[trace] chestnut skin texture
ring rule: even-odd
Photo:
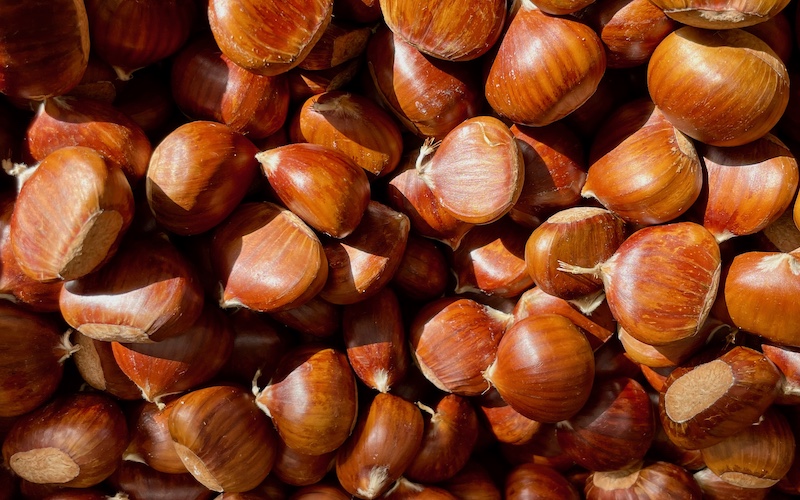
[[[16,474],[33,483],[82,488],[94,486],[102,482],[117,469],[128,440],[128,429],[125,417],[119,405],[109,397],[98,393],[75,393],[59,397],[20,418],[14,425],[3,443],[2,451],[4,461]]]

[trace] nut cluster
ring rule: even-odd
[[[800,6],[786,0],[27,0],[0,4],[0,160],[7,175],[0,177],[0,500],[129,499],[528,499],[778,498],[800,495],[800,300],[800,172],[794,152],[800,151]]]

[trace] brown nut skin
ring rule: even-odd
[[[112,342],[112,351],[119,368],[140,388],[142,396],[146,401],[160,403],[165,396],[186,391],[209,381],[218,373],[231,354],[233,343],[233,332],[227,317],[220,309],[212,305],[207,305],[195,323],[176,335],[155,343],[128,343]]]
[[[441,396],[433,408],[418,402],[419,407],[427,414],[421,447],[403,475],[410,480],[425,484],[438,483],[454,476],[468,461],[477,442],[479,431],[479,421],[471,401],[464,397],[453,394]]]
[[[714,147],[700,144],[698,152],[702,155],[707,175],[706,188],[700,198],[698,208],[702,214],[704,226],[710,230],[720,242],[736,236],[753,234],[764,229],[784,213],[794,200],[798,183],[798,163],[791,151],[774,135],[768,134],[761,138],[741,146],[730,148]]]
[[[80,488],[89,487],[99,484],[112,474],[119,464],[128,440],[128,430],[123,412],[114,400],[102,394],[86,393],[77,393],[61,396],[18,419],[5,439],[2,449],[4,462],[19,476],[34,483]]]
[[[379,393],[360,416],[350,437],[339,449],[336,460],[336,474],[341,484],[350,494],[363,499],[374,499],[385,493],[402,474],[412,461],[421,444],[424,426],[420,410],[413,404],[397,396]]]
[[[652,225],[673,221],[686,212],[699,197],[703,186],[703,171],[699,157],[692,141],[669,122],[663,113],[646,97],[631,102],[621,107],[604,122],[603,129],[595,136],[590,153],[590,165],[585,183],[581,192],[583,197],[597,199],[601,204],[627,221],[643,225]]]
[[[263,75],[283,74],[299,64],[322,36],[332,17],[333,0],[293,1],[270,1],[253,4],[243,0],[211,0],[208,4],[208,20],[213,35],[223,53],[236,64],[249,71]]]
[[[562,264],[562,269],[572,272],[598,274],[602,277],[607,301],[615,318],[628,334],[640,341],[655,345],[665,344],[697,335],[707,317],[716,297],[722,267],[720,249],[713,235],[701,225],[691,222],[675,222],[670,224],[646,227],[635,232],[624,241],[610,259],[592,269],[580,269],[566,263]],[[653,279],[652,269],[659,269],[658,279]]]
[[[483,378],[483,372],[491,365],[507,324],[510,319],[506,314],[467,298],[455,297],[444,297],[426,304],[416,315],[409,328],[409,340],[414,361],[428,380],[440,390],[466,396],[476,396],[486,391],[490,384]]]
[[[108,163],[121,169],[131,185],[135,187],[145,175],[153,148],[143,129],[132,119],[108,103],[83,97],[63,96],[45,100],[39,107],[36,114],[29,124],[26,133],[26,146],[32,158],[40,162],[49,154],[64,146],[85,146],[94,149],[102,155]]]
[[[602,42],[592,29],[585,25],[564,17],[551,17],[535,7],[530,0],[523,0],[514,3],[509,15],[508,27],[489,66],[485,87],[486,98],[491,107],[500,115],[515,123],[530,126],[544,126],[563,118],[582,105],[595,91],[606,69],[606,57]]]
[[[61,336],[63,332],[59,324],[50,317],[33,313],[7,301],[1,301],[0,306],[0,417],[12,417],[22,415],[39,407],[57,392],[63,375],[63,363],[69,356],[68,339]]]
[[[256,406],[254,397],[243,389],[235,386],[212,386],[188,393],[176,401],[168,420],[169,431],[178,455],[197,480],[213,491],[243,492],[255,488],[267,477],[276,459],[278,438],[267,416]]]
[[[800,346],[800,329],[794,320],[797,304],[794,299],[798,283],[797,277],[800,272],[800,263],[797,250],[789,253],[771,252],[746,252],[735,256],[727,273],[723,288],[724,301],[731,318],[736,326],[775,343],[792,346]]]
[[[519,413],[504,401],[496,389],[492,388],[477,398],[476,408],[481,422],[494,439],[501,443],[516,445],[530,442],[537,435],[544,424],[528,418]]]
[[[213,493],[200,483],[184,469],[184,473],[165,473],[152,468],[144,464],[130,461],[123,461],[107,482],[117,490],[123,492],[133,499],[158,498],[164,500],[181,500],[185,499],[206,500],[211,500]],[[54,500],[70,500],[71,496],[63,498],[55,496],[46,498]],[[88,498],[76,497],[73,500],[93,500]],[[106,494],[97,500],[108,498]]]
[[[450,4],[429,0],[418,2],[407,0],[386,0],[379,3],[384,20],[389,28],[418,50],[436,58],[452,61],[465,61],[475,59],[488,52],[500,37],[506,15],[506,3],[500,0],[482,0],[463,5],[454,3]]]
[[[591,471],[611,471],[625,468],[643,459],[653,440],[655,433],[655,419],[649,395],[642,385],[630,378],[613,378],[599,381],[593,385],[592,392],[587,402],[577,414],[557,424],[557,438],[562,449],[579,465]]]
[[[775,126],[786,109],[789,97],[789,77],[786,68],[769,46],[756,36],[739,29],[713,31],[690,27],[683,27],[669,34],[659,45],[648,62],[647,83],[652,100],[674,126],[690,137],[712,146],[735,146],[745,144],[763,136]],[[696,62],[691,65],[682,64],[689,58]],[[706,75],[715,75],[711,82]]]
[[[645,463],[641,461],[628,468],[616,471],[594,472],[587,478],[584,490],[587,500],[612,500],[620,498],[635,500],[647,500],[661,498],[668,492],[671,496],[688,500],[700,500],[704,498],[699,486],[690,473],[683,468],[672,463],[661,461]]]
[[[259,150],[249,139],[223,124],[198,120],[180,126],[167,135],[156,147],[150,160],[145,183],[147,202],[157,222],[168,231],[181,235],[190,235],[202,233],[213,228],[223,221],[240,203],[258,174],[258,164],[254,157]]]
[[[418,167],[419,174],[443,208],[459,220],[475,224],[487,224],[498,220],[509,211],[519,198],[524,181],[524,161],[516,140],[508,127],[499,119],[489,116],[479,116],[467,119],[448,132],[436,150],[430,162]]]
[[[497,348],[497,355],[492,365],[485,371],[484,376],[498,391],[503,399],[517,411],[528,418],[539,422],[552,423],[572,417],[582,408],[590,396],[593,383],[595,367],[593,351],[586,338],[568,318],[553,314],[543,314],[528,317],[511,325],[503,336]]]
[[[2,49],[0,57],[0,92],[14,98],[41,100],[52,96],[65,94],[79,83],[88,65],[90,43],[88,18],[84,2],[79,0],[38,0],[4,5],[0,14],[4,21],[0,34],[0,45]]]
[[[670,17],[679,22],[686,25],[709,30],[724,30],[734,28],[741,28],[762,23],[783,10],[790,3],[785,0],[774,0],[763,2],[738,2],[726,1],[718,2],[703,0],[658,0],[653,3]]]
[[[306,143],[295,143],[264,151],[255,156],[261,164],[262,170],[278,198],[284,205],[316,230],[336,238],[343,238],[355,230],[362,218],[370,200],[370,185],[365,171],[343,153],[322,145]]]
[[[289,105],[289,94],[288,79],[285,75],[271,76],[257,75],[238,66],[220,51],[213,39],[209,37],[201,37],[183,48],[175,57],[171,66],[170,83],[175,103],[183,113],[195,119],[216,121],[227,125],[233,130],[253,140],[265,138],[279,131],[286,121]]]
[[[113,256],[123,236],[132,222],[134,211],[133,193],[122,171],[108,162],[95,150],[82,146],[67,146],[55,151],[42,160],[20,189],[10,221],[10,241],[12,250],[22,271],[31,278],[41,281],[72,280],[96,271]]]
[[[391,115],[367,97],[353,93],[341,91],[331,91],[309,97],[295,114],[290,124],[289,133],[292,142],[306,142],[318,144],[338,150],[346,155],[372,176],[378,177],[387,175],[398,166],[403,150],[403,141],[399,127]]]
[[[258,407],[271,417],[274,425],[284,443],[298,452],[309,455],[320,455],[336,450],[346,440],[355,424],[357,413],[356,380],[345,354],[335,349],[316,344],[307,344],[293,349],[284,356],[267,386],[260,390],[253,388]]]
[[[440,60],[426,56],[385,27],[380,27],[371,37],[366,50],[366,62],[368,70],[381,101],[398,119],[405,128],[420,137],[434,137],[442,140],[448,132],[467,119],[478,115],[482,106],[481,85],[479,81],[479,72],[472,62],[459,63]]]
[[[113,259],[96,272],[65,284],[59,297],[59,304],[62,316],[70,325],[85,335],[99,340],[129,342],[155,342],[179,334],[195,322],[202,310],[204,301],[202,288],[194,268],[172,244],[159,236],[152,235],[127,241]]]
[[[356,376],[368,386],[381,392],[388,392],[394,384],[405,376],[410,360],[401,306],[397,296],[390,287],[384,287],[375,295],[363,301],[344,307],[342,317],[342,331],[348,360]]]
[[[85,0],[86,4],[93,52],[117,69],[118,73],[128,78],[131,71],[148,66],[173,54],[186,42],[192,31],[198,8],[197,4],[189,0],[147,1],[112,0]]]
[[[505,481],[505,498],[512,500],[522,500],[532,498],[547,500],[563,499],[568,500],[577,500],[581,497],[576,489],[561,473],[550,467],[531,463],[520,465],[511,470]]]
[[[89,386],[108,393],[119,399],[126,400],[141,400],[141,389],[122,371],[114,358],[111,342],[93,339],[75,330],[71,335],[73,343],[81,348],[74,354],[72,358],[82,378]]]
[[[263,312],[272,312],[299,307],[316,296],[325,284],[328,273],[328,262],[321,243],[315,232],[291,211],[271,202],[250,202],[239,205],[223,224],[214,229],[211,252],[214,273],[221,284],[220,304],[224,307],[244,307]]]
[[[123,455],[123,460],[142,463],[155,470],[168,474],[176,474],[189,473],[176,451],[169,433],[169,417],[177,399],[172,399],[161,408],[157,404],[144,401],[127,412],[130,435],[130,441]]]
[[[602,281],[591,276],[569,274],[559,270],[560,262],[587,267],[591,267],[610,258],[627,236],[627,229],[624,221],[612,212],[601,208],[593,207],[574,207],[559,211],[545,221],[530,234],[525,245],[525,259],[526,269],[536,285],[545,293],[567,300],[574,299],[600,291],[602,287]]]
[[[716,444],[701,449],[702,457],[709,469],[725,481],[736,486],[755,488],[765,488],[773,486],[790,471],[795,454],[795,438],[787,418],[775,407],[768,409],[759,421]]]
[[[781,375],[773,363],[761,353],[745,347],[737,346],[716,359],[696,366],[678,367],[668,376],[659,398],[659,417],[665,432],[673,443],[687,449],[701,449],[712,445],[756,423],[776,398]],[[707,388],[701,398],[696,394],[698,385]]]

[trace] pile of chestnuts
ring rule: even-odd
[[[0,324],[0,500],[345,499],[777,499],[800,496],[800,208],[797,154],[800,143],[800,8],[788,0],[8,0],[0,2]]]

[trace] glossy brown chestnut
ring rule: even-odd
[[[363,66],[363,58],[355,58],[327,70],[307,70],[297,67],[291,70],[287,74],[291,102],[301,103],[313,95],[340,89],[355,79]]]
[[[154,343],[128,343],[112,342],[112,351],[119,368],[140,388],[142,396],[146,401],[160,403],[163,397],[192,389],[212,379],[226,362],[231,353],[233,344],[233,332],[227,317],[220,309],[212,305],[207,305],[197,320],[190,326],[178,334]]]
[[[125,461],[143,463],[157,471],[169,474],[179,474],[188,472],[176,450],[169,432],[169,416],[175,405],[174,399],[161,406],[154,403],[142,402],[127,413],[130,433],[130,441],[123,455]]]
[[[439,483],[448,491],[455,495],[459,498],[471,500],[501,500],[502,496],[497,485],[487,469],[478,462],[474,460],[470,460],[455,476],[446,481]]]
[[[594,356],[590,345],[585,337],[569,319],[555,314],[543,314],[525,318],[512,324],[505,333],[499,343],[496,359],[484,374],[485,379],[495,387],[503,399],[517,411],[528,418],[541,422],[552,423],[567,419],[578,413],[590,396],[594,377]]]
[[[420,410],[413,404],[397,396],[390,394],[379,393],[361,414],[350,437],[338,451],[336,461],[336,474],[340,483],[350,494],[363,499],[374,499],[385,493],[402,474],[411,463],[419,448],[422,440],[424,425]]]
[[[551,216],[530,234],[525,245],[524,258],[527,272],[539,289],[548,294],[567,300],[575,299],[601,291],[603,286],[602,281],[596,277],[566,273],[560,269],[560,263],[566,263],[584,267],[591,267],[610,258],[626,238],[627,229],[624,221],[612,212],[602,208],[592,207],[574,207],[562,210]]]
[[[133,217],[134,203],[132,191],[122,171],[108,162],[95,150],[81,146],[70,146],[56,150],[38,164],[22,186],[15,203],[10,225],[10,244],[17,262],[25,274],[39,281],[71,280],[82,277],[99,268],[114,254]]]
[[[14,425],[3,444],[2,450],[4,461],[19,477],[31,482],[81,488],[99,484],[112,474],[119,464],[128,439],[128,431],[124,415],[118,405],[107,395],[89,393],[76,393],[61,396],[20,418]]]
[[[691,27],[683,27],[669,34],[658,46],[650,59],[647,70],[647,83],[650,95],[655,104],[675,127],[691,137],[709,145],[720,146],[735,146],[745,144],[763,136],[775,126],[787,107],[789,96],[789,76],[784,65],[768,45],[756,36],[739,29],[714,31]],[[690,66],[682,63],[689,58],[694,62]]]
[[[198,4],[189,0],[114,0],[110,1],[94,0],[85,0],[89,21],[92,49],[103,59],[116,68],[118,72],[127,78],[132,71],[164,59],[177,51],[188,39],[194,26]]]
[[[409,340],[414,361],[428,380],[441,390],[465,396],[475,396],[484,392],[490,386],[482,375],[494,360],[498,345],[510,319],[508,315],[470,299],[458,297],[446,297],[427,303],[417,314],[410,325]]]
[[[581,200],[580,193],[586,178],[585,153],[578,137],[573,130],[562,122],[557,122],[543,127],[529,127],[512,125],[510,129],[516,140],[525,164],[525,170],[521,194],[509,213],[516,222],[534,229],[551,214],[558,210],[574,206]]]
[[[298,306],[269,313],[272,318],[295,331],[321,338],[330,337],[341,331],[342,306],[328,302],[317,295],[306,302]]]
[[[594,384],[589,399],[577,414],[557,424],[557,438],[561,449],[579,465],[591,471],[612,471],[626,468],[643,459],[653,440],[655,433],[655,419],[649,395],[643,386],[633,379],[622,377],[602,380]]]
[[[720,242],[732,237],[756,233],[775,221],[793,202],[798,183],[798,163],[790,150],[774,135],[768,134],[761,138],[742,146],[727,148],[700,145],[699,150],[707,172],[707,190],[701,198],[700,208],[703,216],[703,225],[711,231]]]
[[[700,450],[707,467],[724,481],[737,486],[753,488],[765,488],[775,485],[789,471],[795,455],[795,438],[786,417],[776,408],[769,408],[759,421],[726,438],[720,442]]]
[[[161,226],[175,234],[186,235],[198,234],[211,229],[224,220],[240,203],[258,174],[258,162],[254,159],[258,149],[250,140],[223,124],[197,120],[178,127],[163,139],[154,149],[147,171],[145,186],[148,204],[156,220]]]
[[[338,66],[363,54],[372,31],[370,27],[358,24],[355,25],[341,22],[334,18],[331,23],[327,25],[322,35],[298,66],[299,68],[312,71],[329,69]]]
[[[0,14],[3,20],[0,30],[0,92],[14,98],[41,100],[52,96],[65,94],[79,83],[88,65],[89,53],[89,25],[84,1],[78,0],[35,0],[4,5]]]
[[[211,500],[213,493],[186,471],[176,474],[160,472],[144,464],[124,460],[121,465],[109,478],[108,483],[118,491],[132,499],[139,499],[158,498],[164,500],[183,500],[187,499],[204,500]],[[77,498],[74,500],[90,500]],[[105,500],[111,497],[103,496]]]
[[[233,130],[255,140],[267,137],[278,131],[287,118],[289,103],[288,79],[285,75],[265,76],[252,73],[237,65],[221,52],[212,37],[201,37],[181,50],[172,61],[170,83],[175,103],[183,113],[195,119],[216,121],[227,125]]]
[[[790,3],[785,0],[772,0],[763,2],[751,1],[736,2],[730,1],[724,1],[718,2],[702,0],[658,0],[653,3],[670,17],[683,24],[695,27],[711,30],[721,30],[746,27],[764,22],[784,9]]]
[[[443,481],[452,477],[465,466],[472,453],[478,438],[479,428],[479,421],[471,401],[464,397],[452,394],[441,397],[432,408],[419,402],[418,405],[427,415],[425,419],[425,427],[421,446],[410,465],[402,475],[407,478],[417,482],[429,484]]]
[[[292,142],[307,142],[326,146],[344,153],[367,172],[375,176],[384,176],[393,171],[400,162],[403,146],[403,141],[399,127],[391,116],[382,108],[369,99],[361,95],[342,91],[331,91],[313,96],[305,101],[293,118],[289,131]]]
[[[68,146],[85,146],[94,149],[104,157],[107,163],[120,168],[134,188],[145,175],[152,151],[151,143],[140,126],[132,119],[108,103],[83,97],[63,96],[45,100],[39,107],[36,114],[29,124],[26,133],[26,146],[32,158],[37,161],[42,161],[48,155],[58,149]]]
[[[463,5],[455,3],[445,3],[429,0],[421,3],[408,0],[387,0],[380,3],[384,21],[391,30],[417,49],[424,53],[440,59],[452,61],[463,61],[475,59],[488,52],[500,37],[506,15],[506,4],[499,0],[482,0]]]
[[[334,466],[336,450],[319,455],[310,455],[299,452],[287,446],[281,440],[279,452],[271,473],[284,483],[293,486],[306,486],[319,483]]]
[[[387,189],[387,201],[391,207],[406,214],[409,218],[414,233],[421,236],[441,241],[453,249],[457,248],[464,236],[474,225],[458,219],[445,209],[420,174],[426,164],[430,163],[435,147],[432,141],[428,140],[418,149],[414,149],[408,153],[397,170],[390,178]]]
[[[522,0],[513,4],[509,16],[508,26],[489,67],[485,87],[485,94],[489,104],[498,114],[518,124],[532,126],[543,126],[565,117],[584,103],[595,91],[605,71],[606,57],[602,42],[592,29],[585,25],[564,17],[551,17],[540,10],[529,0]]]
[[[412,231],[409,235],[405,251],[395,274],[390,284],[397,292],[401,296],[417,301],[428,301],[442,296],[449,284],[449,267],[443,250],[436,242],[419,236]]]
[[[434,137],[442,140],[447,133],[463,121],[478,114],[481,107],[481,94],[478,73],[473,63],[458,63],[436,59],[425,55],[387,28],[381,27],[371,36],[366,53],[367,67],[378,94],[385,105],[409,131],[421,137]]]
[[[775,252],[745,252],[734,257],[726,276],[723,288],[724,301],[731,319],[737,327],[779,344],[794,346],[800,346],[800,329],[794,319],[797,306],[795,291],[800,284],[797,278],[800,273],[800,252],[796,250],[789,253]]]
[[[176,451],[187,468],[198,481],[213,491],[243,492],[256,487],[266,478],[273,466],[277,455],[277,437],[267,416],[256,406],[254,397],[243,389],[232,386],[212,386],[188,393],[176,401],[168,421],[169,431]]]
[[[0,301],[0,417],[11,417],[25,414],[40,406],[56,393],[63,376],[63,363],[72,353],[73,349],[68,336],[62,336],[63,332],[59,324],[50,317],[33,313],[8,301]]]
[[[354,230],[363,216],[370,198],[370,185],[365,171],[353,162],[351,158],[336,150],[316,144],[296,143],[257,153],[256,158],[261,164],[262,170],[277,196],[283,204],[313,228],[335,238],[343,238]]]
[[[576,488],[560,473],[551,467],[535,464],[523,464],[512,469],[505,481],[505,498],[509,500],[521,500],[531,498],[539,498],[545,500],[555,499],[572,500],[578,500],[580,496]]]
[[[59,298],[60,311],[65,321],[85,335],[98,340],[128,342],[155,342],[179,334],[195,322],[201,313],[204,301],[202,289],[195,270],[177,249],[162,236],[150,235],[127,241],[110,261],[96,272],[65,284]]]
[[[728,483],[723,480],[707,467],[694,473],[693,476],[695,480],[699,485],[703,494],[703,499],[714,500],[761,500],[765,499],[771,490],[768,488],[745,488]]]
[[[274,425],[285,444],[299,453],[310,455],[320,455],[336,450],[346,440],[355,424],[357,413],[356,383],[355,377],[344,353],[318,344],[307,344],[290,350],[280,362],[271,380],[263,389],[259,389],[255,379],[253,389],[258,407],[271,417]]]
[[[342,331],[348,360],[356,376],[368,386],[381,392],[388,392],[394,384],[405,376],[410,359],[401,306],[396,294],[389,287],[384,287],[374,296],[354,304],[345,306],[343,310],[342,323]]]
[[[699,500],[704,498],[699,486],[690,473],[680,466],[664,461],[649,462],[645,463],[640,461],[628,468],[616,471],[594,472],[588,477],[584,490],[587,500],[609,500],[623,498],[634,500],[645,500],[663,498],[664,495],[689,500]]]
[[[611,0],[613,1],[594,2],[579,14],[579,19],[592,27],[599,35],[606,51],[608,68],[628,68],[645,64],[657,46],[671,31],[675,30],[678,24],[653,3],[648,0]]]
[[[261,376],[268,380],[273,374],[280,360],[293,344],[288,331],[269,316],[248,309],[242,308],[231,312],[229,316],[234,335],[232,353],[218,375],[221,379],[247,385],[251,384],[256,372],[261,369]]]
[[[431,161],[418,167],[420,177],[428,186],[442,207],[456,218],[465,222],[477,224],[487,224],[498,220],[509,211],[519,198],[524,180],[524,161],[513,134],[503,122],[491,116],[481,116],[467,119],[448,132],[436,150]]]
[[[74,354],[72,358],[82,378],[89,386],[107,393],[119,399],[126,400],[138,400],[142,398],[141,389],[122,371],[114,358],[111,342],[93,339],[76,330],[71,333],[72,340],[76,346],[81,346]]]
[[[714,360],[694,366],[678,367],[668,376],[659,397],[659,418],[669,439],[679,446],[689,449],[699,449],[711,446],[757,422],[776,398],[781,375],[773,363],[761,353],[745,347],[737,346]],[[698,393],[697,387],[703,387],[703,391]]]
[[[290,211],[270,202],[252,202],[239,205],[225,222],[215,229],[212,244],[212,256],[214,271],[221,284],[222,291],[220,302],[223,307],[245,307],[259,311],[268,312],[300,306],[319,293],[326,281],[328,272],[328,263],[319,238],[300,218]]]
[[[703,170],[696,150],[691,140],[668,121],[660,110],[646,97],[631,102],[621,107],[609,117],[595,138],[590,153],[591,165],[582,192],[583,197],[594,198],[627,221],[645,225],[664,223],[675,219],[686,212],[697,199],[703,186]]]
[[[327,280],[319,295],[323,299],[334,304],[353,304],[374,295],[392,279],[401,261],[410,230],[410,222],[407,216],[376,201],[369,202],[361,220],[352,233],[341,239],[328,238],[322,243],[329,267]]]
[[[476,405],[479,417],[489,432],[498,442],[516,445],[530,442],[536,435],[544,424],[525,417],[504,401],[496,389],[492,388],[478,398]]]
[[[507,216],[495,222],[476,226],[467,233],[458,248],[453,251],[451,268],[456,277],[455,293],[477,292],[493,296],[515,298],[534,284],[525,264],[525,243],[529,235],[528,229],[516,223]]]
[[[208,17],[210,28],[222,52],[236,64],[247,70],[264,75],[274,75],[286,72],[300,63],[322,36],[332,17],[333,0],[314,0],[310,2],[304,0],[272,1],[253,3],[246,0],[211,0],[208,4]]]
[[[592,270],[581,270],[567,264],[561,267],[570,272],[582,272],[599,273],[603,280],[607,301],[619,325],[639,341],[654,345],[665,344],[696,335],[702,326],[716,297],[721,268],[720,250],[713,235],[701,225],[690,222],[678,222],[669,224],[646,227],[635,232],[623,242],[612,257]],[[659,279],[653,279],[652,269],[659,269]]]
[[[388,500],[408,500],[424,498],[434,500],[458,500],[457,497],[444,489],[436,486],[413,482],[404,477],[400,477],[394,484],[381,498]]]

